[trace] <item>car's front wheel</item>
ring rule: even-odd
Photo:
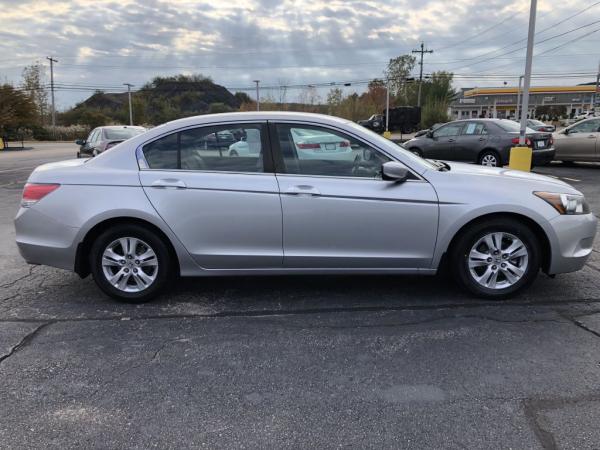
[[[516,220],[509,218],[497,218],[476,223],[464,230],[453,245],[450,256],[450,262],[455,277],[459,284],[477,296],[495,299],[501,299],[512,295],[525,288],[536,278],[541,262],[541,249],[538,239],[528,226]]]
[[[110,228],[99,236],[92,245],[90,260],[91,271],[95,281],[103,292],[121,301],[137,303],[148,301],[159,293],[168,281],[170,269],[170,255],[167,247],[160,237],[145,227],[135,224],[123,224]]]

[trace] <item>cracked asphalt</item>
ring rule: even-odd
[[[179,281],[168,293],[153,303],[138,306],[117,304],[100,293],[92,281],[58,269],[26,265],[16,251],[12,221],[18,206],[22,185],[35,165],[74,156],[74,144],[36,144],[34,150],[0,153],[0,425],[0,448],[151,448],[267,448],[302,447],[589,449],[600,448],[600,239],[584,270],[552,279],[543,275],[519,298],[504,302],[491,302],[469,297],[441,278],[363,276],[189,279]],[[586,194],[597,215],[600,211],[600,165],[563,166],[559,164],[535,170],[565,179]]]

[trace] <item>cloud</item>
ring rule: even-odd
[[[502,54],[525,45],[518,43],[492,54],[496,58],[480,64],[481,56],[522,39],[526,35],[529,0],[418,0],[335,0],[327,1],[293,0],[237,0],[233,2],[181,0],[125,0],[115,1],[77,0],[67,1],[3,0],[3,28],[0,32],[0,77],[18,83],[23,66],[52,55],[58,59],[55,76],[57,82],[119,88],[125,81],[139,86],[155,76],[180,73],[202,73],[229,87],[252,87],[252,79],[260,79],[265,86],[277,84],[281,78],[292,84],[363,80],[380,76],[389,58],[409,52],[423,40],[435,53],[426,56],[425,71],[451,69],[458,74],[496,74],[517,75],[523,72],[523,49],[507,55]],[[533,69],[538,72],[594,71],[599,33],[535,60]],[[590,4],[581,0],[559,3],[546,0],[539,5],[538,30],[564,19]],[[542,34],[545,38],[588,23],[600,16],[600,5]],[[57,91],[59,107],[64,108],[86,97],[90,91]],[[595,28],[591,27],[539,45],[541,52]],[[501,85],[501,79],[457,79],[457,85]],[[536,81],[546,83],[573,83],[589,80],[558,78]]]

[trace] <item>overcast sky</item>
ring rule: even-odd
[[[448,69],[456,74],[456,87],[516,84],[516,77],[524,71],[524,51],[530,0],[469,0],[325,1],[229,0],[213,1],[172,0],[123,0],[117,1],[83,0],[62,1],[0,0],[0,80],[19,84],[22,67],[38,60],[47,63],[46,56],[52,55],[59,60],[55,67],[55,81],[60,84],[108,87],[107,91],[116,91],[126,82],[140,86],[157,75],[202,73],[228,88],[248,88],[258,78],[264,86],[353,81],[380,77],[388,59],[415,49],[422,39],[434,53],[425,56],[424,73]],[[538,2],[537,39],[534,73],[559,75],[532,81],[535,85],[552,84],[565,85],[593,81],[600,57],[600,3],[593,0],[542,0]],[[91,91],[60,91],[56,92],[58,109],[64,109],[89,96]],[[298,90],[288,90],[288,100],[296,99]],[[364,86],[357,84],[345,90],[363,90]],[[324,98],[328,88],[320,88],[319,93]],[[567,79],[564,74],[583,75]],[[569,17],[590,6],[576,17]]]

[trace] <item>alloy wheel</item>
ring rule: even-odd
[[[145,242],[137,238],[131,237],[124,237],[115,240],[106,247],[102,255],[102,271],[107,281],[113,286],[121,291],[135,293],[143,291],[152,285],[157,277],[159,267],[157,255],[153,249]]]
[[[498,162],[496,156],[492,154],[487,154],[482,157],[481,161],[481,165],[491,167],[496,167],[498,166]]]
[[[508,288],[519,282],[527,271],[529,260],[529,250],[521,240],[513,234],[502,232],[492,232],[481,237],[472,247],[468,256],[468,265],[471,276],[476,283],[485,288],[498,290]]]

